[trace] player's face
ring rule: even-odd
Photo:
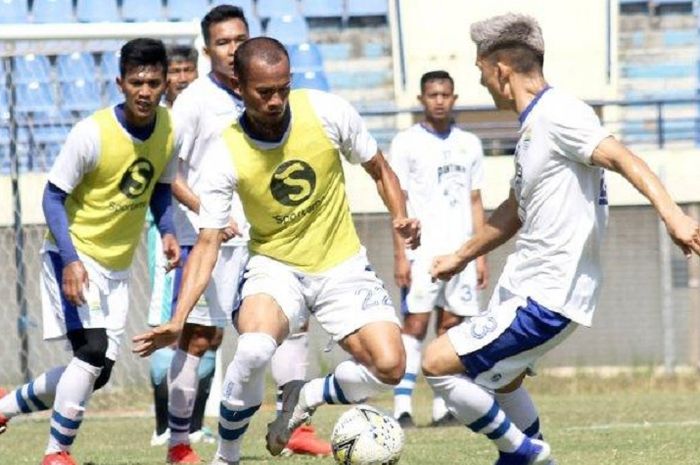
[[[454,92],[452,83],[447,79],[437,79],[426,82],[422,93],[419,97],[419,100],[424,107],[427,118],[431,120],[442,121],[451,118],[451,112],[457,98]]]
[[[239,90],[245,105],[248,116],[256,122],[265,125],[272,125],[279,124],[284,118],[289,96],[291,80],[289,62],[285,59],[274,65],[267,64],[262,60],[254,58],[248,65],[246,82],[240,82]]]
[[[487,88],[492,97],[497,108],[503,110],[509,110],[513,109],[513,103],[507,88],[507,84],[503,83],[499,78],[500,70],[497,64],[487,59],[481,57],[477,58],[476,65],[479,69],[481,74],[480,84]]]
[[[197,68],[196,63],[186,60],[177,60],[171,62],[168,67],[167,84],[167,99],[172,102],[189,84],[197,78]]]
[[[249,38],[248,31],[243,21],[237,18],[233,18],[228,20],[212,24],[209,28],[210,38],[210,43],[204,50],[206,54],[210,57],[212,71],[221,76],[225,76],[229,78],[233,78],[233,62],[234,54],[239,45]]]
[[[157,109],[163,93],[166,87],[166,80],[165,71],[161,65],[149,65],[145,66],[135,66],[127,69],[125,75],[117,78],[117,83],[121,90],[125,98],[125,106],[127,118],[129,122],[137,125],[149,123],[155,115]]]

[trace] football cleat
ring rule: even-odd
[[[309,425],[301,425],[292,433],[286,446],[281,453],[284,456],[290,456],[295,454],[302,455],[310,455],[320,457],[330,456],[332,453],[331,444],[325,441],[316,436],[316,432],[313,426]]]
[[[77,465],[77,463],[68,451],[61,451],[56,453],[46,454],[41,463],[41,465]]]
[[[396,419],[402,429],[408,429],[413,428],[416,426],[414,421],[410,413],[406,412],[402,412]]]
[[[545,442],[540,440],[525,438],[520,447],[515,451],[511,453],[499,452],[499,458],[494,465],[545,465],[550,464],[550,457],[551,453],[550,446]]]
[[[201,463],[201,460],[197,453],[193,450],[190,444],[181,443],[171,447],[169,447],[167,455],[167,463],[172,464],[197,464]]]
[[[463,426],[461,422],[453,415],[449,411],[445,415],[438,419],[433,419],[430,424],[430,427],[444,427],[459,426]]]

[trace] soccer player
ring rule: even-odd
[[[171,267],[175,266],[180,254],[172,223],[170,183],[177,172],[173,154],[175,140],[168,110],[159,105],[166,86],[167,58],[163,42],[151,39],[134,39],[121,48],[119,85],[126,102],[99,111],[78,123],[71,131],[49,174],[43,198],[43,208],[49,230],[42,252],[41,284],[44,334],[45,339],[68,339],[74,355],[67,366],[54,368],[0,400],[0,425],[17,414],[46,409],[53,402],[49,443],[41,465],[75,465],[70,450],[83,418],[86,406],[94,389],[99,389],[107,382],[118,353],[127,315],[129,298],[128,277],[134,253],[142,235],[146,212],[149,206],[162,237],[163,249]]]
[[[500,451],[496,465],[551,463],[549,446],[541,440],[534,439],[539,421],[534,405],[508,417],[489,391],[522,398],[528,397],[520,385],[529,367],[542,355],[566,339],[579,325],[590,326],[601,286],[600,248],[608,217],[607,196],[603,174],[606,168],[619,173],[650,201],[665,224],[669,235],[686,255],[700,254],[700,226],[677,206],[649,167],[603,128],[591,107],[560,89],[550,87],[543,75],[544,44],[540,27],[532,17],[510,13],[475,23],[471,28],[471,37],[477,48],[476,65],[481,73],[481,82],[489,91],[497,107],[517,112],[521,125],[515,156],[515,171],[509,197],[495,210],[482,229],[453,253],[435,257],[430,274],[436,279],[447,280],[462,270],[473,260],[518,234],[514,253],[510,255],[496,286],[486,313],[466,320],[432,342],[427,349],[423,363],[423,372],[434,391],[444,397],[450,410],[473,431],[486,435]]]
[[[453,250],[474,233],[482,230],[484,214],[480,191],[483,181],[483,152],[480,140],[475,135],[457,128],[453,121],[452,109],[457,98],[452,77],[445,71],[431,71],[420,77],[421,92],[418,99],[424,109],[424,120],[397,134],[392,142],[390,152],[391,164],[407,197],[408,208],[419,220],[422,226],[421,246],[414,252],[410,263],[403,245],[395,239],[395,279],[404,296],[402,338],[406,352],[406,372],[401,382],[394,391],[394,415],[402,427],[414,427],[411,398],[420,366],[422,342],[425,337],[432,310],[437,310],[436,332],[439,336],[466,317],[478,314],[477,290],[487,286],[487,271],[485,257],[481,257],[447,282],[432,282],[429,273],[433,257]],[[434,396],[431,427],[453,425],[456,421],[446,408],[442,397]]]
[[[197,79],[180,94],[173,107],[173,117],[176,127],[183,129],[177,132],[182,138],[179,150],[179,174],[173,185],[173,193],[178,201],[174,214],[178,239],[183,249],[183,260],[176,272],[174,295],[178,295],[184,266],[196,241],[199,228],[200,193],[205,165],[210,163],[203,149],[207,140],[236,119],[245,105],[236,91],[237,82],[233,72],[233,57],[237,47],[249,37],[248,26],[243,12],[238,6],[222,5],[209,10],[200,23],[205,46],[204,52],[211,60],[211,73]],[[229,225],[225,230],[226,236],[209,285],[201,302],[190,315],[182,333],[168,374],[169,392],[169,428],[171,432],[167,460],[171,463],[199,463],[199,457],[191,446],[188,436],[198,381],[197,371],[204,354],[211,349],[217,334],[230,320],[237,293],[239,281],[248,258],[248,224],[236,194],[232,202]],[[298,364],[305,365],[307,357],[306,335],[303,334],[281,347],[295,363],[277,366],[273,374],[276,379],[293,379],[285,371],[295,373]],[[318,439],[305,433],[294,452],[318,452]]]
[[[356,233],[347,202],[340,156],[362,165],[374,181],[391,214],[394,227],[411,247],[419,244],[419,222],[407,218],[400,184],[356,111],[344,99],[319,91],[290,91],[290,62],[285,46],[272,38],[250,38],[235,51],[234,69],[245,106],[243,114],[208,145],[207,157],[211,157],[201,190],[200,233],[186,268],[174,321],[134,338],[134,351],[144,356],[178,336],[186,318],[208,283],[220,245],[224,240],[233,193],[238,191],[246,216],[251,224],[250,257],[241,291],[242,303],[234,318],[240,335],[236,353],[226,372],[219,424],[220,442],[214,464],[239,464],[241,440],[253,414],[258,410],[263,399],[265,367],[280,343],[306,321],[308,310],[353,358],[339,364],[331,375],[306,382],[295,380],[284,385],[282,414],[268,426],[267,448],[274,455],[278,455],[286,445],[292,431],[309,418],[317,407],[325,403],[355,403],[392,388],[403,377],[405,358],[398,320],[387,292],[368,261]]]
[[[148,325],[156,326],[171,319],[172,308],[174,271],[166,272],[167,264],[162,252],[157,228],[149,214],[147,218],[149,225],[147,236],[148,263],[151,280],[151,299],[148,312]],[[159,350],[150,360],[150,373],[154,396],[156,427],[151,439],[151,446],[166,445],[170,436],[168,425],[168,396],[167,373],[175,353],[174,348],[168,347]],[[173,45],[167,48],[168,64],[168,80],[163,102],[170,109],[179,94],[193,81],[197,78],[197,63],[198,53],[193,47],[186,45]],[[204,356],[198,371],[198,384],[189,436],[192,442],[203,440],[214,440],[213,436],[203,425],[204,412],[215,370],[215,353],[223,336],[223,329],[217,329],[216,340]]]

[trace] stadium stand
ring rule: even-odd
[[[24,0],[0,0],[0,23],[8,24],[11,23],[24,23],[28,21],[29,13],[28,15],[27,2]]]
[[[92,54],[86,53],[75,52],[68,55],[60,55],[56,57],[56,63],[58,78],[59,81],[92,80],[96,80],[96,67],[95,60]]]
[[[279,16],[295,16],[300,15],[299,6],[296,0],[258,0],[256,6],[257,16],[262,19],[273,18]]]
[[[209,8],[208,0],[169,0],[167,3],[167,11],[168,19],[172,21],[186,21],[199,20],[204,12],[206,12]]]
[[[62,101],[62,108],[66,110],[77,111],[91,112],[96,110],[102,106],[102,100],[97,83],[93,81],[88,81],[81,79],[68,82],[62,82],[60,86]]]
[[[307,71],[305,72],[296,72],[292,74],[292,88],[298,89],[300,88],[315,89],[325,91],[331,90],[325,74],[321,71]]]
[[[296,44],[289,46],[289,52],[292,72],[302,72],[313,71],[315,72],[323,70],[323,59],[319,48],[316,44],[305,42],[304,43]]]
[[[34,0],[32,8],[32,13],[34,22],[39,23],[65,23],[74,21],[72,0]]]
[[[245,15],[248,20],[251,18],[256,16],[254,4],[253,0],[212,0],[210,7],[212,7],[223,4],[232,4],[241,7]]]
[[[78,21],[85,22],[117,22],[121,20],[118,12],[117,3],[113,0],[78,0],[76,7],[76,16]]]
[[[162,15],[162,5],[160,0],[123,0],[122,7],[122,18],[124,21],[139,22],[158,21],[164,19]]]
[[[309,38],[309,28],[307,22],[302,16],[296,15],[287,15],[283,16],[274,16],[269,19],[266,29],[265,35],[271,37],[275,38],[286,45],[308,42]]]
[[[50,63],[47,57],[42,55],[29,54],[21,56],[13,57],[13,67],[14,71],[13,75],[16,82],[19,83],[26,83],[34,81],[47,82],[51,79]]]

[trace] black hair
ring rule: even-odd
[[[450,74],[446,71],[442,70],[437,70],[428,72],[422,75],[420,82],[420,89],[422,94],[425,89],[426,84],[431,81],[436,80],[447,80],[451,83],[454,89],[454,81]]]
[[[164,77],[167,73],[168,60],[165,46],[161,40],[149,38],[138,38],[128,41],[121,49],[119,63],[120,76],[124,78],[128,70],[133,67],[153,65],[154,66],[162,66],[163,73]]]
[[[253,57],[263,60],[268,65],[275,65],[284,60],[289,61],[289,56],[286,47],[276,39],[268,37],[257,37],[248,40],[241,44],[235,52],[233,65],[234,73],[240,82],[245,82],[247,78],[248,66]]]
[[[169,65],[176,61],[185,61],[194,63],[196,66],[198,58],[198,54],[197,50],[193,47],[188,45],[172,45],[167,48],[167,57]]]
[[[209,46],[210,40],[210,29],[211,25],[226,21],[232,19],[240,19],[245,25],[247,30],[249,30],[248,22],[242,9],[238,6],[224,4],[215,7],[208,12],[203,18],[201,22],[201,31],[206,45]]]

